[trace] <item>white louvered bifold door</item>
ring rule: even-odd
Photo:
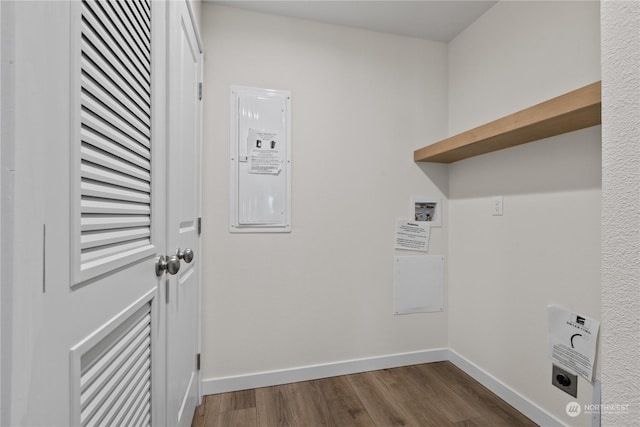
[[[151,229],[151,47],[151,4],[149,0],[122,1],[85,1],[81,8],[78,97],[77,142],[75,189],[78,205],[76,209],[78,222],[73,244],[76,284],[147,257],[153,252]]]
[[[7,246],[13,248],[8,286],[12,309],[7,312],[7,332],[2,361],[11,375],[3,376],[2,426],[133,426],[170,425],[166,422],[167,276],[156,276],[156,257],[167,254],[167,160],[168,136],[167,79],[168,1],[144,0],[75,0],[67,1],[8,1],[9,35],[17,55],[11,66],[11,86],[17,96],[7,100],[11,130],[8,142],[15,153],[11,194],[16,198],[8,207],[12,225]]]

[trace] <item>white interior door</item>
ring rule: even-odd
[[[7,31],[11,41],[2,51],[2,59],[3,94],[3,138],[3,183],[10,178],[5,194],[11,205],[2,211],[2,254],[10,253],[1,273],[12,281],[2,294],[3,327],[10,332],[2,335],[2,425],[162,425],[166,423],[166,300],[164,292],[167,275],[155,276],[155,256],[167,253],[166,120],[166,3],[147,0],[131,2],[87,2],[2,2],[2,15],[12,26]]]
[[[199,343],[199,244],[198,221],[200,210],[200,103],[197,96],[201,70],[201,55],[185,2],[153,2],[149,0],[114,2],[88,0],[81,2],[1,2],[3,23],[2,32],[2,255],[2,409],[0,425],[189,425],[200,391],[195,359]],[[175,255],[177,249],[193,249],[196,257],[175,275],[155,274],[158,255]]]
[[[186,1],[169,2],[169,116],[168,167],[167,246],[170,255],[189,250],[195,255],[189,264],[182,259],[180,270],[167,278],[167,424],[178,426],[187,426],[191,424],[194,411],[199,399],[199,377],[197,358],[199,344],[200,292],[200,232],[199,228],[201,189],[200,157],[201,147],[200,131],[201,107],[199,85],[201,78],[201,53]]]

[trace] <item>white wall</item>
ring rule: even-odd
[[[640,417],[640,344],[640,327],[637,320],[640,309],[640,220],[640,177],[637,173],[640,169],[640,3],[634,1],[620,2],[602,2],[602,25],[603,121],[603,153],[602,290],[602,310],[603,330],[601,334],[602,374],[602,403],[612,405],[624,405],[623,409],[614,407],[602,414],[602,424],[608,426],[636,425]]]
[[[551,385],[551,360],[547,358],[547,305],[553,303],[600,320],[601,130],[599,126],[454,163],[449,168],[449,326],[449,342],[452,349],[558,419],[572,425],[591,424],[588,414],[572,420],[565,414],[565,405],[574,399]],[[500,2],[457,37],[449,46],[449,133],[454,134],[596,81],[600,79],[600,59],[599,6],[597,2]],[[592,386],[580,378],[577,399],[582,404],[592,402]],[[504,195],[504,217],[491,216],[491,198],[495,195]]]
[[[205,3],[202,7],[202,23],[205,57],[203,271],[203,379],[208,379],[443,347],[447,345],[447,313],[394,316],[392,300],[394,220],[408,215],[411,195],[442,196],[440,190],[412,160],[412,150],[446,135],[446,48],[444,44],[244,11]],[[293,114],[292,234],[229,234],[229,85],[240,85],[291,90]],[[444,228],[433,230],[430,254],[445,254],[447,250]],[[426,170],[436,181],[447,176],[441,169]]]

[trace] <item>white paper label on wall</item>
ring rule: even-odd
[[[555,361],[590,381],[592,380],[596,354],[596,346],[599,327],[599,321],[595,319],[569,311],[557,306],[548,306],[548,312],[549,332],[548,336],[549,346],[549,356]]]
[[[235,233],[258,232],[291,232],[291,92],[236,86],[232,86],[231,91],[231,122],[230,145],[231,157],[230,196],[230,231]]]
[[[272,174],[277,175],[281,170],[283,162],[281,158],[280,142],[277,133],[273,132],[262,131],[254,129],[249,129],[247,141],[247,148],[249,167],[249,173],[256,174]]]
[[[426,252],[428,251],[430,232],[430,227],[428,223],[398,219],[396,222],[396,238],[395,249],[422,251]]]

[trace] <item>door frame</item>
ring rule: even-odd
[[[7,17],[12,16],[14,5],[10,2],[0,2],[0,91],[2,95],[0,99],[0,236],[0,252],[4,257],[0,256],[0,426],[8,423],[10,415],[8,401],[10,390],[8,380],[11,369],[11,355],[9,351],[10,347],[7,342],[10,337],[12,323],[10,318],[11,306],[8,302],[11,298],[13,287],[12,273],[13,253],[10,249],[13,244],[13,218],[14,214],[13,191],[11,173],[13,169],[13,152],[14,148],[13,133],[13,116],[11,107],[14,102],[13,76],[12,69],[9,65],[9,59],[14,56],[13,42],[14,38],[14,22]]]
[[[197,142],[199,153],[199,171],[200,191],[198,196],[200,200],[198,216],[202,223],[202,210],[204,193],[203,190],[203,164],[202,160],[203,142],[203,123],[204,117],[203,113],[204,85],[204,49],[200,30],[200,26],[194,9],[193,2],[189,0],[185,0],[194,31],[195,36],[200,56],[200,69],[199,71],[201,88],[198,113],[199,117],[198,122],[199,126],[196,130]],[[202,309],[201,305],[202,297],[202,266],[201,264],[197,285],[197,301],[196,314],[197,324],[196,328],[197,340],[197,352],[201,356],[202,348]],[[198,405],[202,403],[203,394],[201,369],[198,369],[196,380],[197,387]],[[202,264],[202,228],[198,240],[198,259]]]
[[[2,246],[0,243],[0,359],[4,359],[3,346],[3,339],[4,335],[2,331],[2,296],[3,292],[2,267],[3,262],[2,259]],[[0,172],[0,218],[4,218],[3,199],[4,191],[2,185],[2,172]],[[3,32],[2,28],[2,7],[0,4],[0,52],[2,51]],[[5,170],[2,167],[2,152],[4,147],[3,142],[2,133],[0,130],[0,170]],[[2,69],[0,65],[0,100],[3,99],[2,94],[2,88],[4,84]],[[1,124],[3,120],[3,111],[2,104],[0,101],[0,129],[2,128]],[[0,398],[0,424],[2,423],[2,419],[3,398]],[[0,367],[0,384],[3,384],[2,377],[2,370]],[[4,62],[4,56],[0,53],[0,64]],[[2,227],[0,224],[0,242],[2,242]]]

